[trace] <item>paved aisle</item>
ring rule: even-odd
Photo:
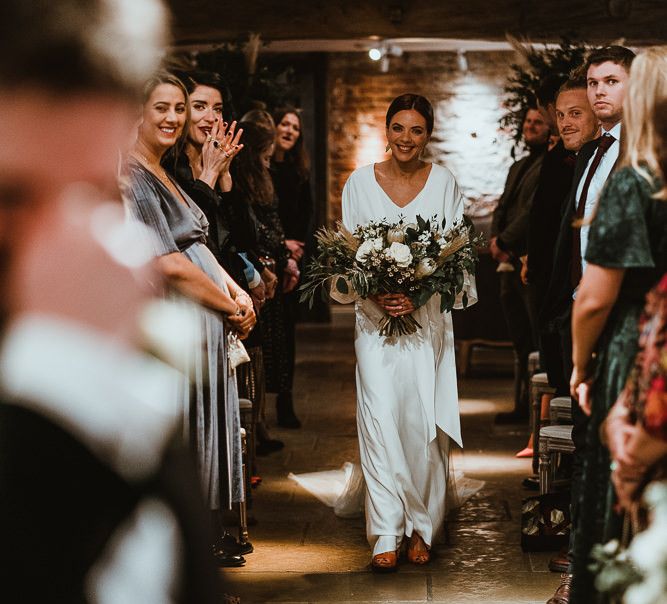
[[[365,539],[363,519],[343,520],[288,479],[286,474],[337,468],[346,460],[358,460],[355,421],[354,355],[352,345],[352,318],[347,311],[337,312],[332,325],[302,326],[299,333],[296,387],[297,411],[305,426],[299,431],[273,430],[287,444],[284,451],[259,459],[264,482],[255,492],[254,514],[260,523],[250,529],[255,549],[244,568],[224,571],[226,592],[241,595],[243,604],[259,602],[427,602],[509,604],[546,602],[559,578],[546,570],[547,554],[522,554],[519,545],[520,500],[526,493],[520,486],[521,479],[529,473],[529,461],[515,459],[512,454],[525,444],[525,433],[494,427],[491,419],[498,410],[509,410],[511,385],[508,375],[512,354],[506,351],[478,355],[477,373],[502,376],[470,378],[459,383],[465,452],[456,456],[456,467],[472,477],[487,481],[485,488],[448,521],[451,544],[437,544],[432,564],[419,568],[404,562],[396,575],[374,575],[368,567],[370,552]]]

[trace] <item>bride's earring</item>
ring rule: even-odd
[[[390,145],[388,142],[385,149],[385,152],[389,152],[390,150]]]

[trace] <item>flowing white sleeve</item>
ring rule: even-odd
[[[462,309],[474,305],[478,300],[475,275],[467,272],[464,272],[464,285],[462,291],[457,295],[453,309]],[[455,180],[452,193],[453,219],[456,221],[463,218],[464,206],[464,198]],[[463,301],[464,293],[467,297],[467,304],[464,308]]]
[[[351,181],[352,179],[352,175],[346,182],[343,189],[341,202],[342,214],[342,223],[348,230],[352,231],[356,228],[357,224],[354,214],[354,203],[352,190],[355,188]]]

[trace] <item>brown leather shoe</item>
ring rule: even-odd
[[[560,553],[553,557],[549,560],[548,567],[549,571],[559,573],[566,573],[569,569],[569,561],[567,557],[567,553],[560,552]]]
[[[412,564],[423,565],[430,561],[430,553],[425,543],[419,534],[413,531],[407,550],[407,558]]]
[[[573,575],[565,573],[561,575],[561,581],[553,596],[548,600],[546,604],[569,604],[571,587],[572,583]]]
[[[388,551],[390,552],[385,552],[372,556],[371,567],[374,572],[387,573],[397,571],[398,551]]]

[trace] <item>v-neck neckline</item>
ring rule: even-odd
[[[433,163],[430,164],[429,173],[422,187],[409,202],[402,206],[395,202],[393,199],[380,184],[377,178],[375,168],[376,164],[375,163],[371,165],[372,178],[376,185],[384,195],[388,201],[398,209],[404,209],[413,204],[422,194],[428,186],[433,170]]]

